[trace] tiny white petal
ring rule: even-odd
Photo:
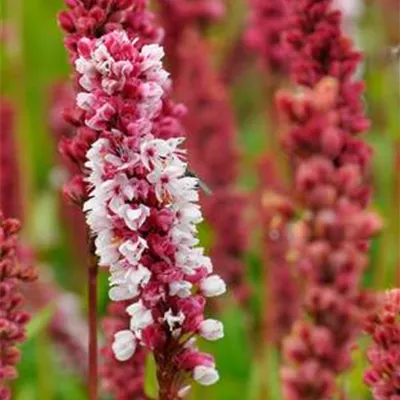
[[[204,338],[208,340],[213,341],[220,339],[224,336],[224,333],[223,324],[219,321],[212,319],[207,319],[203,321],[202,321],[199,328],[200,335]]]
[[[170,283],[170,295],[173,296],[177,296],[181,298],[185,298],[190,296],[191,294],[191,290],[193,285],[189,282],[185,281],[175,281]]]
[[[82,109],[87,111],[91,109],[92,108],[95,101],[95,97],[92,94],[84,92],[81,92],[77,94],[77,106]]]
[[[193,377],[196,381],[202,385],[207,386],[211,385],[215,383],[219,380],[219,376],[218,371],[214,368],[201,365],[200,366],[196,366],[193,371]]]
[[[130,328],[135,332],[139,338],[141,330],[145,328],[149,325],[153,323],[153,319],[151,311],[144,306],[141,300],[131,305],[126,309],[127,313],[131,316]]]
[[[137,291],[135,292],[124,286],[113,286],[109,291],[109,296],[111,300],[116,301],[120,301],[130,299],[136,296],[138,293]]]
[[[177,328],[176,325],[181,326],[184,320],[185,320],[185,316],[181,310],[178,315],[174,315],[171,309],[169,309],[164,315],[164,321],[166,321],[169,326],[171,332],[175,330]]]
[[[212,275],[202,280],[200,284],[200,287],[203,293],[206,297],[213,297],[218,296],[226,292],[226,285],[225,283],[220,276],[216,275]]]
[[[112,349],[116,358],[120,361],[125,361],[129,359],[134,353],[136,349],[136,340],[133,333],[129,330],[124,330],[117,332],[114,336],[114,341],[112,344]]]

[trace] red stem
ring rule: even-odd
[[[400,141],[395,141],[395,163],[394,167],[395,191],[395,238],[400,238]],[[395,286],[400,286],[400,249],[398,245],[396,247],[396,260],[397,278],[396,276],[397,285]]]
[[[88,287],[89,309],[89,383],[88,381],[89,389],[89,400],[98,400],[98,377],[97,344],[97,278],[98,270],[97,259],[94,253],[94,243],[91,239],[90,245],[90,249],[88,273]]]

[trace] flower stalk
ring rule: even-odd
[[[97,258],[95,254],[95,249],[94,240],[90,238],[90,251],[88,263],[88,272],[89,276],[88,281],[88,291],[89,313],[89,334],[88,338],[89,342],[89,400],[97,400],[98,396],[98,360],[97,319],[97,287],[98,265]]]
[[[289,24],[284,34],[287,58],[290,62],[290,76],[298,88],[296,95],[286,91],[279,92],[277,99],[279,109],[287,129],[283,142],[284,148],[293,162],[295,198],[302,207],[299,218],[293,228],[293,243],[292,258],[304,291],[303,304],[303,316],[295,323],[291,333],[283,343],[285,364],[281,371],[284,394],[288,400],[311,399],[330,399],[342,394],[336,378],[351,367],[351,348],[361,331],[363,320],[372,303],[367,293],[361,289],[361,279],[368,262],[368,251],[371,238],[380,230],[382,224],[379,217],[367,209],[371,198],[371,189],[367,177],[372,152],[370,147],[358,136],[370,127],[361,101],[363,83],[353,79],[362,55],[354,50],[351,40],[342,33],[341,13],[333,8],[330,0],[301,0],[295,2],[287,1],[290,11]]]

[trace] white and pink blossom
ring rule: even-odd
[[[89,197],[84,206],[92,233],[96,236],[95,243],[100,265],[110,269],[110,298],[115,301],[128,300],[132,303],[125,309],[130,318],[130,326],[116,334],[112,348],[118,360],[127,360],[133,355],[137,346],[143,346],[154,351],[156,360],[159,353],[167,360],[170,353],[174,355],[172,361],[185,373],[189,371],[200,384],[210,385],[219,379],[211,356],[199,352],[193,347],[185,347],[189,338],[199,334],[209,340],[217,340],[223,336],[222,322],[204,318],[205,297],[218,296],[226,291],[225,283],[218,275],[212,275],[212,263],[198,244],[196,225],[202,221],[202,215],[198,202],[198,182],[196,178],[186,176],[187,166],[185,151],[180,147],[184,137],[165,137],[160,131],[160,121],[170,85],[167,74],[162,65],[163,49],[158,45],[141,45],[135,40],[131,41],[123,31],[114,31],[96,40],[82,39],[78,44],[77,70],[80,75],[79,82],[83,90],[77,96],[77,104],[84,112],[87,127],[98,132],[98,137],[87,153],[86,167],[88,172]]]

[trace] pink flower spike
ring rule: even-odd
[[[20,228],[20,223],[14,219],[5,219],[0,210],[0,361],[0,398],[6,400],[11,399],[11,390],[6,384],[6,382],[17,378],[18,374],[15,365],[20,361],[20,351],[17,347],[18,344],[23,342],[26,338],[25,328],[30,318],[30,314],[20,309],[25,299],[20,290],[21,284],[26,284],[36,279],[36,270],[32,265],[19,262],[17,258],[17,251],[20,244],[17,234]]]
[[[370,335],[373,342],[367,350],[367,358],[371,365],[365,372],[364,377],[365,384],[370,387],[375,400],[396,399],[400,394],[400,289],[393,289],[381,295],[381,300],[376,312],[370,315],[366,322],[365,331]]]
[[[374,302],[361,286],[363,273],[368,264],[368,250],[372,236],[378,233],[382,225],[379,217],[367,209],[371,195],[371,189],[367,175],[372,151],[368,145],[359,137],[369,126],[362,102],[363,83],[353,78],[361,58],[349,39],[342,32],[341,13],[333,8],[331,0],[285,0],[290,14],[284,36],[291,78],[299,86],[296,94],[285,92],[278,93],[277,104],[287,130],[282,142],[294,169],[294,191],[304,212],[292,227],[291,244],[291,258],[303,291],[303,314],[294,325],[291,333],[285,340],[283,346],[285,364],[281,371],[284,395],[289,400],[330,400],[342,394],[336,379],[351,367],[351,350],[357,337],[361,332],[363,321]]]
[[[159,45],[142,45],[140,41],[131,38],[123,31],[113,31],[97,39],[82,39],[78,44],[77,73],[82,89],[77,95],[78,105],[83,112],[83,120],[91,129],[98,130],[98,138],[87,150],[85,167],[88,174],[85,180],[89,188],[89,197],[83,206],[89,226],[95,238],[96,253],[99,257],[99,265],[110,267],[110,296],[113,301],[129,301],[125,311],[130,317],[130,323],[113,333],[112,349],[117,359],[125,363],[141,348],[154,352],[159,380],[161,399],[175,398],[191,374],[201,384],[210,385],[219,379],[209,355],[203,355],[192,348],[193,354],[198,354],[194,363],[183,362],[181,358],[187,351],[187,338],[196,335],[201,329],[203,337],[216,341],[223,336],[222,323],[204,320],[204,296],[218,296],[225,292],[227,286],[220,277],[212,274],[212,265],[203,248],[197,247],[196,226],[202,219],[198,198],[198,183],[196,178],[186,176],[187,165],[184,152],[181,148],[182,137],[165,137],[160,125],[169,93],[167,77],[161,62],[163,51]],[[113,79],[118,85],[108,85]]]

